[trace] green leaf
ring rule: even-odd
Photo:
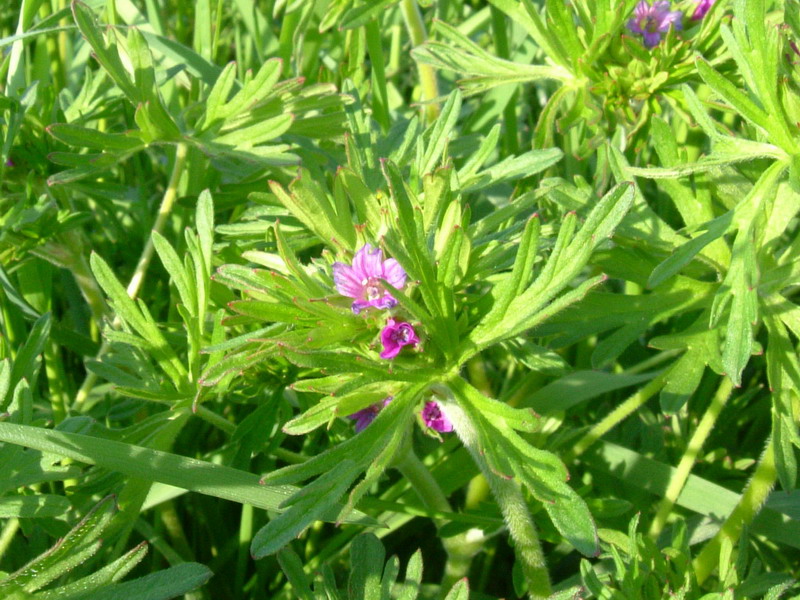
[[[4,411],[9,405],[12,399],[8,392],[13,393],[18,383],[25,378],[31,385],[35,380],[35,375],[39,367],[38,357],[42,352],[49,337],[52,321],[50,313],[46,313],[37,319],[22,346],[18,351],[14,362],[6,381],[5,385],[0,387],[0,392],[4,386],[6,391],[5,397],[0,396],[0,411]]]
[[[231,100],[218,108],[215,112],[214,118],[228,120],[240,114],[268,96],[280,78],[282,63],[280,59],[273,58],[264,62],[255,77],[251,78],[234,96]]]
[[[797,450],[794,443],[797,433],[797,426],[792,422],[791,418],[773,411],[772,416],[772,428],[773,444],[775,455],[776,468],[781,486],[787,492],[794,490],[797,482],[798,471]]]
[[[117,315],[142,337],[152,348],[152,356],[158,361],[159,365],[172,380],[176,387],[181,388],[188,379],[185,365],[177,356],[142,303],[137,304],[130,297],[106,262],[98,255],[94,253],[90,257],[90,265],[98,283],[108,296]]]
[[[677,248],[670,256],[654,268],[648,280],[648,287],[653,288],[675,275],[709,244],[723,236],[730,228],[733,218],[733,211],[729,211],[723,215],[707,223],[702,228],[705,232]]]
[[[398,596],[396,600],[416,600],[421,589],[423,564],[421,551],[417,550],[410,558],[407,565],[405,575],[405,580]]]
[[[16,444],[95,465],[133,477],[164,483],[176,487],[268,510],[277,511],[282,503],[293,495],[298,489],[291,486],[273,486],[261,484],[257,475],[216,464],[143,447],[81,434],[61,432],[34,427],[0,422],[0,441]],[[339,511],[334,507],[319,517],[332,521],[336,520]],[[364,515],[356,512],[347,522],[359,522]]]
[[[101,587],[120,580],[141,562],[147,553],[148,547],[146,542],[143,542],[133,549],[113,562],[92,574],[61,586],[40,592],[36,596],[38,600],[78,600],[88,593]]]
[[[551,32],[539,14],[537,5],[530,0],[491,0],[491,4],[507,14],[514,23],[519,23],[528,33],[551,60],[557,64],[567,68],[571,64],[557,35]]]
[[[236,62],[229,62],[217,78],[207,97],[205,104],[205,112],[202,124],[198,129],[204,129],[215,124],[216,121],[221,120],[219,116],[220,110],[227,102],[236,81]]]
[[[14,496],[0,497],[0,518],[32,518],[55,517],[65,514],[70,509],[71,505],[68,499],[62,496],[47,494],[32,496]]]
[[[526,152],[518,156],[508,157],[499,163],[479,172],[467,181],[462,181],[462,191],[467,192],[473,192],[498,183],[513,181],[523,178],[532,176],[550,167],[561,160],[563,153],[559,148],[548,148]]]
[[[283,428],[284,432],[290,435],[302,435],[308,433],[321,426],[331,421],[336,415],[340,398],[336,397],[327,397],[322,399],[305,412],[289,421]]]
[[[336,509],[337,503],[358,474],[358,467],[351,460],[344,460],[310,484],[301,489],[281,504],[282,508],[288,506],[287,510],[274,518],[256,533],[251,544],[251,555],[257,560],[276,552],[290,542],[315,520],[321,519]]]
[[[743,117],[769,134],[772,142],[780,146],[789,153],[794,153],[794,142],[787,132],[781,118],[777,115],[771,116],[759,105],[752,100],[754,96],[749,95],[735,87],[731,81],[721,75],[708,64],[706,60],[698,58],[695,63],[698,72],[704,81],[723,99],[727,102]]]
[[[423,174],[431,173],[443,154],[454,128],[460,112],[462,100],[459,90],[454,90],[448,97],[437,119],[429,131],[424,153],[417,167],[418,173]]]
[[[107,45],[104,39],[99,26],[96,21],[94,14],[88,6],[82,2],[74,0],[72,4],[73,17],[78,28],[91,47],[97,60],[132,103],[136,105],[142,101],[142,97],[122,63],[118,52],[116,43],[111,42]],[[115,36],[113,29],[109,35]]]
[[[453,586],[445,598],[445,600],[469,600],[469,587],[468,580],[465,578],[460,580]]]
[[[348,583],[349,600],[381,600],[381,577],[384,567],[385,549],[376,536],[370,533],[360,535],[353,540],[350,550],[350,561],[352,568]]]
[[[311,590],[309,579],[303,568],[303,564],[300,558],[289,545],[288,545],[277,552],[277,559],[281,568],[292,587],[292,591],[298,600],[315,600],[315,596]]]
[[[600,550],[596,526],[586,503],[568,484],[565,483],[558,488],[559,495],[552,503],[544,502],[544,507],[559,532],[580,552],[586,556],[597,556]]]
[[[369,21],[375,18],[380,18],[392,4],[396,3],[398,0],[373,0],[373,1],[354,6],[347,10],[341,18],[339,25],[339,30],[348,30],[363,26]]]
[[[543,504],[559,532],[582,553],[593,557],[598,551],[598,539],[595,525],[587,505],[566,482],[568,471],[558,457],[547,451],[535,448],[517,434],[503,421],[490,417],[485,407],[490,400],[460,377],[454,377],[448,382],[458,401],[458,405],[477,433],[478,448],[471,448],[473,455],[478,451],[494,473],[504,479],[508,479],[512,474]],[[456,420],[453,424],[459,432]]]
[[[82,147],[106,151],[134,152],[145,147],[145,145],[135,132],[128,132],[123,134],[102,132],[95,129],[82,127],[77,125],[64,123],[56,123],[47,127],[47,132],[60,141],[73,146]]]
[[[552,32],[553,36],[562,43],[566,54],[574,69],[578,65],[580,60],[586,58],[586,49],[579,38],[575,24],[575,17],[569,5],[561,0],[546,0],[545,4],[547,17],[548,33]]]
[[[135,28],[130,28],[127,37],[128,52],[134,71],[135,84],[138,90],[141,101],[140,106],[147,110],[151,121],[158,130],[158,140],[178,140],[181,136],[180,129],[165,108],[158,89],[152,58],[149,48],[142,34]]]
[[[679,360],[674,363],[666,377],[666,383],[661,392],[659,398],[662,411],[666,414],[674,414],[678,412],[695,392],[699,385],[708,360],[703,354],[703,347],[691,347]]]
[[[152,239],[153,245],[162,263],[169,274],[173,283],[177,289],[181,300],[185,306],[191,310],[197,305],[196,290],[191,286],[184,266],[173,247],[159,232],[154,230],[152,233]]]
[[[99,550],[101,543],[99,539],[116,511],[115,502],[113,496],[108,496],[97,505],[50,550],[8,577],[0,581],[0,593],[18,588],[31,592],[39,589],[78,566]],[[25,426],[13,426],[0,422],[1,427],[24,427],[28,429],[35,429]]]
[[[489,91],[500,86],[516,83],[526,83],[547,80],[562,82],[572,80],[572,75],[565,69],[556,65],[533,65],[501,59],[490,54],[461,34],[456,29],[438,21],[435,30],[443,35],[449,43],[430,41],[412,50],[412,55],[418,63],[429,65],[441,69],[464,74],[468,76],[458,82],[465,94],[472,95]]]
[[[213,140],[215,143],[229,145],[239,148],[250,148],[272,140],[284,134],[291,126],[294,120],[293,114],[281,114],[271,118],[265,119],[252,125],[244,127],[240,126],[228,133],[216,136]]]
[[[129,582],[119,583],[86,593],[68,597],[68,600],[117,600],[121,598],[135,598],[139,600],[169,600],[185,594],[203,585],[213,576],[213,572],[204,565],[188,561]]]

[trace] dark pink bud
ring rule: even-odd
[[[419,343],[419,339],[413,327],[408,322],[398,322],[391,317],[381,332],[381,340],[384,350],[380,353],[380,357],[384,359],[392,359],[397,356],[403,347],[409,345],[414,346]]]

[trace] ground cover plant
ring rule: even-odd
[[[795,0],[297,0],[162,2],[155,0],[20,0],[0,9],[0,599],[79,600],[131,598],[360,600],[434,598],[771,599],[800,597],[800,494],[797,489],[800,405],[800,94],[800,4]]]

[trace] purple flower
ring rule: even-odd
[[[420,414],[426,426],[438,432],[453,432],[453,426],[449,419],[443,414],[438,403],[434,401],[427,401]]]
[[[628,21],[627,27],[631,32],[643,35],[645,45],[649,48],[656,46],[661,41],[661,34],[666,33],[672,25],[676,29],[682,29],[682,11],[670,11],[670,2],[666,0],[655,0],[651,6],[647,0],[640,0],[634,11],[634,17]]]
[[[381,410],[390,403],[394,396],[389,396],[382,401],[371,405],[348,416],[348,418],[356,421],[355,426],[355,431],[359,432],[366,428],[376,417]]]
[[[406,322],[397,322],[394,318],[389,318],[386,325],[381,332],[381,342],[385,349],[380,353],[380,357],[384,359],[392,359],[396,357],[404,346],[409,345],[414,346],[419,343],[419,339],[412,325]]]
[[[352,266],[336,261],[333,266],[333,277],[337,291],[344,296],[354,298],[351,309],[356,315],[363,309],[371,306],[380,309],[386,309],[395,306],[398,302],[384,288],[379,280],[383,279],[399,290],[405,285],[406,273],[396,260],[391,258],[384,261],[382,251],[378,248],[373,248],[370,244],[366,244],[354,256]]]
[[[697,5],[691,17],[692,20],[700,20],[705,17],[705,16],[714,4],[715,0],[700,0]]]

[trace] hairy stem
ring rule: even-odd
[[[439,95],[437,79],[435,70],[431,66],[417,63],[421,88],[421,100],[425,105],[426,120],[430,123],[435,120],[439,113],[439,106],[435,102]],[[423,19],[415,0],[401,0],[400,6],[413,48],[422,45],[427,39],[427,34]]]
[[[669,483],[664,497],[660,503],[657,513],[650,527],[649,534],[654,540],[660,534],[687,480],[696,461],[697,455],[703,447],[722,409],[729,399],[733,389],[733,384],[730,378],[724,377],[708,408],[699,423],[687,446],[685,451]]]
[[[718,532],[706,545],[694,561],[694,568],[698,583],[702,584],[718,565],[721,543],[724,537],[734,543],[739,539],[744,526],[750,524],[769,495],[777,480],[777,473],[775,462],[773,441],[770,439],[758,466],[739,501]]]
[[[394,465],[414,489],[423,503],[429,510],[444,513],[452,513],[453,509],[437,482],[428,469],[420,460],[409,446],[403,457],[399,460]],[[483,541],[482,535],[472,536],[476,539],[470,539],[469,532],[441,539],[447,555],[444,577],[440,588],[442,596],[459,580],[467,575],[473,558],[480,549]],[[438,520],[437,528],[445,524],[445,520]]]
[[[460,407],[452,402],[442,403],[442,408],[452,423],[457,434],[470,453],[486,479],[500,508],[511,537],[528,586],[528,592],[530,600],[544,600],[552,594],[552,589],[544,555],[542,550],[537,531],[518,483],[513,480],[504,478],[493,472],[483,457],[478,439],[478,435],[471,421]]]

